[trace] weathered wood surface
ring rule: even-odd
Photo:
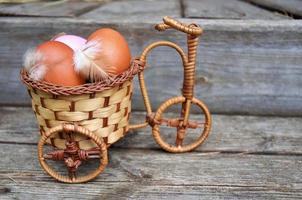
[[[285,199],[300,199],[302,195],[301,191],[301,171],[302,163],[301,156],[248,155],[241,154],[193,153],[175,155],[153,150],[117,149],[113,147],[110,151],[110,162],[104,173],[95,180],[87,184],[70,185],[56,183],[41,170],[36,159],[36,146],[28,145],[0,144],[2,162],[0,162],[0,184],[3,191],[0,195],[8,199],[14,198],[23,199],[43,198],[50,199],[74,198],[89,199],[101,198],[118,199],[165,199],[223,199],[227,198],[238,199],[242,198],[249,199],[270,199],[274,198]]]
[[[302,134],[302,118],[259,117],[249,116],[235,116],[213,115],[213,128],[209,137],[203,145],[196,150],[202,152],[235,152],[255,154],[287,154],[302,155]],[[0,107],[0,143],[23,144],[36,144],[39,138],[37,126],[35,118],[31,108],[15,107]],[[126,137],[113,146],[123,148],[152,149],[156,149],[160,148],[153,140],[151,132],[151,128],[147,128],[130,131]],[[133,123],[137,123],[144,119],[144,113],[138,112],[133,112],[131,118]],[[164,136],[168,136],[173,140],[176,134],[176,130],[171,128],[162,130]],[[197,135],[197,132],[189,132],[188,138],[193,140]],[[201,116],[192,114],[190,118],[193,120],[199,120]]]
[[[246,0],[248,1],[261,6],[265,7],[269,9],[280,11],[280,12],[288,15],[291,16],[292,14],[299,17],[302,17],[302,1],[300,0]]]
[[[252,155],[237,154],[201,153],[195,152],[175,155],[159,151],[151,150],[120,149],[114,148],[110,149],[110,162],[104,172],[95,180],[86,184],[80,184],[74,185],[57,183],[40,169],[36,156],[36,146],[29,145],[0,144],[2,161],[0,163],[0,199],[40,199],[44,198],[59,199],[65,198],[70,199],[158,199],[301,199],[302,195],[301,174],[302,160],[300,156]]]
[[[0,166],[0,199],[73,199],[77,198],[84,199],[302,199],[302,188],[301,179],[302,175],[301,118],[260,117],[246,116],[231,116],[213,115],[213,131],[204,145],[196,151],[184,154],[171,154],[161,151],[154,143],[149,129],[142,129],[131,133],[109,149],[110,161],[105,171],[96,179],[86,184],[71,185],[58,183],[42,171],[37,161],[36,144],[38,135],[34,117],[30,108],[20,107],[0,107],[0,155],[1,159]],[[137,122],[144,118],[142,113],[133,112],[132,121]],[[192,115],[192,119],[198,119],[199,115]],[[167,134],[174,135],[174,131]]]
[[[0,0],[0,3],[12,4],[21,3],[25,3],[36,2],[40,0]]]
[[[58,17],[74,17],[89,11],[99,6],[101,4],[97,2],[86,2],[58,1],[49,1],[47,2],[37,2],[22,4],[18,4],[4,7],[0,7],[0,15],[11,16],[37,16]]]
[[[288,18],[286,16],[268,11],[261,8],[256,7],[248,3],[242,1],[236,0],[201,0],[203,1],[197,0],[183,0],[184,10],[184,17],[202,18],[211,19],[273,19],[275,20]]]
[[[258,20],[214,20],[180,19],[186,22],[197,22],[205,29],[199,48],[196,78],[196,96],[204,100],[213,113],[250,114],[296,116],[302,116],[302,81],[301,77],[302,69],[302,24],[297,20],[268,21]],[[29,104],[29,99],[24,87],[19,80],[19,71],[21,67],[21,58],[26,49],[48,39],[53,35],[62,31],[79,35],[86,36],[94,30],[100,27],[114,27],[124,34],[130,45],[133,56],[138,55],[146,45],[154,41],[164,39],[174,41],[185,47],[186,42],[184,34],[174,32],[160,33],[153,30],[154,24],[160,21],[140,23],[116,23],[109,20],[95,20],[53,19],[39,18],[39,20],[28,18],[0,18],[0,86],[1,90],[0,103],[7,105],[17,104],[22,105]],[[151,99],[152,104],[156,107],[167,98],[178,95],[180,91],[183,70],[180,64],[180,60],[172,50],[162,47],[153,52],[149,58],[145,76]],[[143,110],[144,108],[137,82],[135,86],[134,105],[134,110]]]
[[[231,19],[281,19],[288,18],[287,16],[269,11],[251,4],[238,0],[230,0],[226,1],[220,0],[205,0],[201,1],[195,0],[170,0],[166,1],[154,0],[144,0],[146,1],[132,0],[115,1],[105,0],[84,2],[69,0],[63,0],[59,1],[45,1],[22,4],[18,4],[8,7],[10,8],[0,6],[0,15],[21,16],[37,16],[60,17],[74,17],[82,14],[83,18],[94,19],[108,19],[118,21],[137,21],[152,19],[159,19],[163,15],[191,17],[198,18]],[[256,0],[255,2],[259,5],[268,7],[281,10],[283,12],[291,10],[296,13],[300,13],[299,2],[298,0],[285,1],[273,1],[267,0],[263,3]]]
[[[129,22],[131,23],[136,22],[140,22],[152,19],[153,20],[161,20],[162,17],[167,15],[173,17],[181,17],[181,8],[179,0],[164,0],[166,1],[158,0],[149,0],[145,1],[137,0],[124,0],[122,1],[117,1],[109,2],[98,8],[84,14],[80,18],[96,20],[108,21],[112,22],[114,21],[119,23],[124,22]]]

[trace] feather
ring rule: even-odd
[[[23,57],[23,65],[29,76],[31,78],[36,81],[42,80],[46,74],[47,68],[43,63],[43,55],[39,52],[34,49],[31,49],[27,50]]]
[[[92,82],[99,81],[109,81],[111,78],[108,73],[104,70],[103,69],[105,65],[105,64],[99,61],[100,60],[105,60],[107,59],[102,59],[102,50],[101,45],[99,42],[95,41],[89,41],[80,49],[75,51],[74,56],[74,60],[75,70],[87,78]],[[98,65],[94,60],[98,59]]]

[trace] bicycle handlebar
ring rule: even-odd
[[[197,36],[201,35],[203,31],[198,25],[194,24],[187,25],[176,20],[170,17],[166,16],[163,19],[164,23],[157,24],[155,27],[156,30],[160,31],[164,31],[167,29],[173,28],[182,32],[192,35]]]

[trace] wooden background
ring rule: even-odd
[[[0,0],[0,41],[0,188],[0,199],[150,199],[302,199],[302,72],[302,0],[148,0],[144,1],[138,0],[111,1],[107,0],[89,1],[33,1],[23,4],[5,0]],[[36,147],[39,136],[36,122],[30,107],[28,95],[19,80],[19,71],[22,65],[22,56],[26,49],[42,42],[61,32],[86,36],[99,27],[112,27],[123,33],[129,43],[133,56],[139,55],[143,48],[150,43],[159,40],[168,40],[176,42],[185,47],[185,35],[174,31],[159,33],[154,30],[154,24],[161,22],[161,18],[167,14],[187,23],[196,22],[205,30],[198,51],[198,59],[195,95],[206,103],[213,114],[213,128],[207,141],[194,152],[174,155],[162,151],[153,141],[150,128],[132,131],[123,139],[109,149],[109,165],[97,179],[86,184],[71,185],[58,183],[41,170],[36,155]],[[144,73],[154,109],[167,98],[180,94],[182,71],[181,63],[175,52],[167,48],[158,48],[148,58],[148,67]],[[146,117],[137,82],[136,82],[133,104],[132,122],[138,122]],[[166,130],[165,134],[174,139],[175,130]],[[198,120],[201,115],[193,114],[190,118]],[[188,138],[192,139],[194,135],[189,133]]]
[[[184,17],[194,17],[194,19],[179,19],[189,22],[193,21],[199,24],[204,28],[205,32],[201,39],[199,49],[196,79],[196,96],[206,102],[213,113],[232,114],[302,116],[302,81],[301,77],[302,49],[302,25],[299,20],[292,20],[287,16],[267,11],[243,2],[231,3],[224,1],[192,1],[184,1],[183,5],[174,0],[164,1],[155,0],[146,2],[133,0],[135,1],[119,1],[107,3],[100,7],[83,14],[82,11],[96,4],[95,2],[75,4],[67,7],[68,2],[59,4],[49,3],[41,9],[36,3],[19,5],[0,8],[0,13],[7,15],[18,15],[33,16],[37,15],[57,17],[39,17],[39,19],[31,17],[0,17],[0,81],[1,94],[0,103],[4,105],[29,105],[29,98],[18,78],[18,73],[22,65],[22,56],[26,49],[34,46],[50,38],[57,33],[64,32],[86,36],[99,27],[114,27],[124,34],[128,41],[134,57],[139,55],[143,48],[151,42],[164,39],[174,41],[185,47],[185,38],[184,34],[169,31],[164,33],[158,33],[153,28],[154,24],[160,22],[160,18],[165,15],[181,17],[180,7],[184,7]],[[149,58],[146,73],[147,86],[151,95],[152,104],[156,107],[167,98],[180,94],[182,71],[180,60],[172,50],[163,47],[155,50]],[[144,110],[137,84],[136,91],[134,97],[134,110]],[[212,15],[219,16],[217,20],[204,19],[206,13],[212,19]],[[201,8],[208,9],[208,12],[201,10],[193,8]],[[243,15],[236,15],[239,11],[246,13]],[[218,2],[222,3],[221,8],[217,7]],[[224,4],[229,5],[230,10],[225,8]],[[235,19],[254,19],[252,20],[233,20]],[[124,15],[130,17],[120,18]],[[79,17],[76,13],[82,13]]]

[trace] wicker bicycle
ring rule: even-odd
[[[193,93],[194,87],[196,56],[199,36],[202,34],[202,29],[198,25],[194,24],[186,25],[168,17],[163,18],[164,23],[158,24],[154,27],[160,31],[172,28],[187,34],[187,38],[188,50],[187,55],[177,44],[166,41],[161,41],[153,43],[146,47],[138,59],[134,59],[129,70],[119,75],[109,82],[103,82],[91,83],[73,87],[66,87],[54,85],[43,81],[33,81],[23,69],[21,72],[21,79],[27,85],[29,94],[32,100],[32,107],[36,116],[40,129],[41,136],[38,145],[38,158],[42,167],[49,175],[62,182],[73,183],[79,183],[88,181],[99,175],[104,169],[108,162],[107,150],[109,146],[117,141],[121,138],[131,129],[143,128],[149,125],[152,127],[152,133],[155,140],[164,150],[174,153],[187,152],[193,150],[203,143],[208,136],[211,126],[211,117],[208,109],[203,102],[195,98]],[[184,69],[184,78],[182,91],[182,95],[168,99],[153,113],[145,84],[143,69],[144,70],[147,55],[150,51],[159,46],[167,46],[176,50],[181,57]],[[147,113],[145,122],[133,125],[129,124],[129,119],[131,111],[132,79],[138,73],[140,87]],[[162,136],[160,130],[161,125],[177,128],[177,134],[175,144],[169,144]],[[77,171],[80,165],[91,159],[99,159],[98,166],[90,173],[84,175],[78,176]],[[164,118],[163,113],[170,107],[177,104],[181,104],[181,109],[180,116],[175,118]],[[200,108],[203,114],[203,122],[193,121],[189,119],[191,108],[193,104]],[[183,143],[186,134],[189,129],[201,129],[201,133],[196,140],[187,144]],[[65,175],[51,166],[50,167],[49,161],[63,161],[69,174]],[[54,149],[45,152],[46,144]]]

